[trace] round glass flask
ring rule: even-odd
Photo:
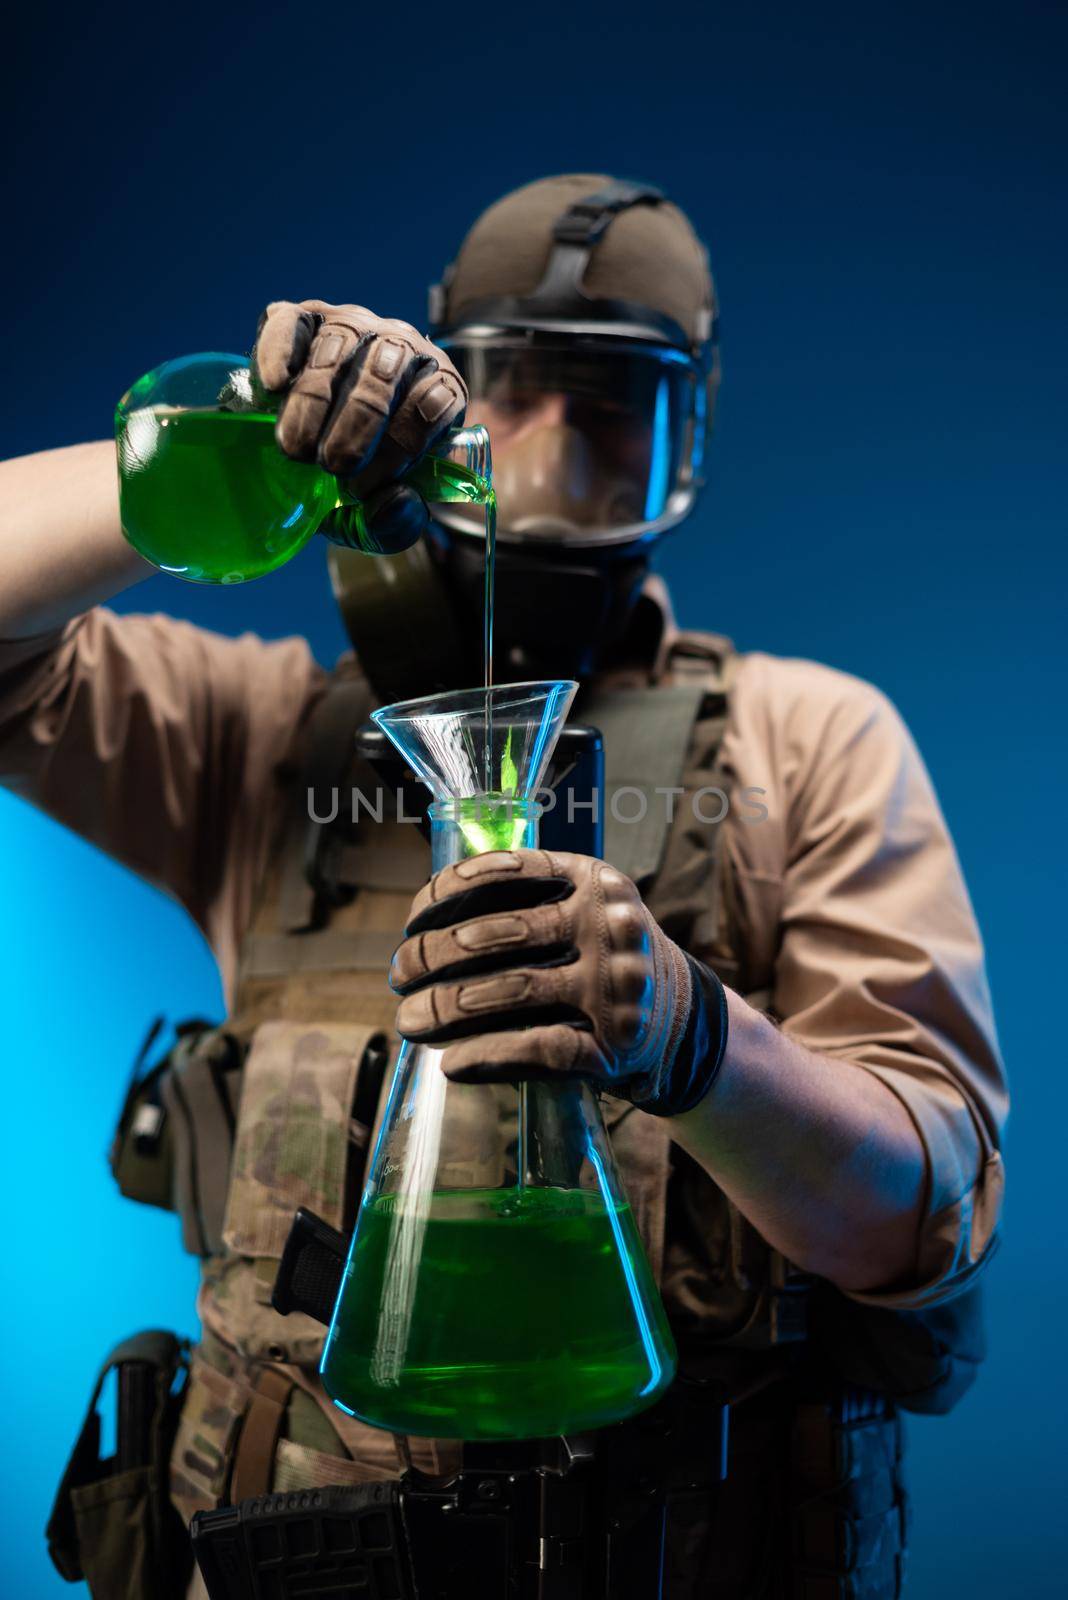
[[[151,563],[171,575],[204,584],[233,584],[264,576],[294,557],[331,515],[331,533],[339,543],[373,554],[381,553],[367,529],[361,504],[321,465],[295,461],[283,454],[274,439],[279,397],[264,393],[244,356],[209,351],[168,361],[143,376],[122,396],[114,413],[122,528],[128,542]],[[404,477],[430,502],[465,501],[482,505],[492,498],[488,437],[484,428],[450,429],[430,454],[417,461]]]

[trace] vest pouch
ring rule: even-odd
[[[192,1355],[189,1382],[171,1453],[169,1483],[171,1498],[186,1527],[197,1511],[214,1509],[227,1498],[237,1437],[252,1394],[249,1385],[216,1369],[197,1354]]]
[[[792,1432],[790,1485],[792,1566],[796,1594],[810,1600],[893,1600],[903,1593],[909,1518],[902,1473],[902,1429],[892,1401],[862,1391],[843,1389],[831,1401],[801,1403],[796,1410]]]
[[[235,1137],[237,1110],[240,1099],[244,1046],[231,1035],[215,1027],[193,1024],[182,1027],[160,1081],[160,1098],[165,1109],[172,1148],[172,1207],[181,1219],[183,1245],[189,1253],[203,1257],[216,1254],[221,1249],[229,1172]]]
[[[380,1028],[367,1024],[269,1021],[256,1028],[246,1057],[222,1234],[222,1254],[204,1263],[199,1309],[204,1326],[247,1359],[307,1366],[319,1361],[326,1329],[301,1312],[282,1317],[271,1307],[271,1291],[297,1209],[306,1207],[340,1232],[351,1228],[377,1103],[385,1040]]]
[[[366,1051],[382,1036],[374,1026],[336,1023],[320,1024],[278,1021],[261,1024],[254,1035],[246,1062],[223,1231],[223,1241],[229,1252],[249,1258],[280,1260],[297,1208],[311,1209],[330,1226],[342,1230],[346,1221],[346,1182],[352,1145],[365,1147],[370,1133],[365,1123],[352,1126],[359,1070]]]
[[[59,1573],[71,1583],[84,1578],[94,1600],[182,1600],[192,1568],[191,1546],[167,1491],[167,1468],[187,1371],[185,1343],[167,1332],[150,1331],[126,1340],[112,1351],[99,1375],[82,1428],[60,1486],[46,1532],[51,1558]],[[117,1374],[116,1455],[100,1458],[101,1424],[97,1404],[109,1373]]]
[[[155,1557],[150,1532],[149,1507],[158,1496],[158,1483],[154,1470],[140,1467],[71,1492],[81,1566],[92,1600],[144,1600],[166,1592],[160,1585],[159,1564]]]
[[[176,1024],[176,1042],[158,1062],[145,1068],[148,1054],[162,1027],[162,1019],[156,1019],[136,1060],[109,1157],[112,1173],[124,1197],[176,1212],[181,1220],[183,1245],[191,1254],[205,1256],[220,1250],[243,1051],[237,1039],[201,1019]]]

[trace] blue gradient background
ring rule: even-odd
[[[990,1280],[991,1359],[954,1417],[911,1425],[915,1531],[910,1596],[1064,1593],[1063,1130],[1068,1112],[1059,1006],[1063,958],[1065,266],[1064,7],[1031,3],[993,6],[658,6],[647,16],[615,6],[477,13],[341,7],[24,8],[3,105],[9,182],[5,357],[12,408],[4,449],[13,454],[107,434],[117,394],[159,359],[200,348],[246,348],[266,300],[315,294],[422,320],[424,290],[481,206],[522,180],[576,167],[652,178],[688,209],[711,248],[722,298],[725,381],[705,505],[661,558],[685,623],[730,631],[742,646],[816,657],[879,683],[900,705],[928,760],[957,841],[988,943],[991,975],[1016,1095],[1005,1246]],[[2,1368],[6,1495],[0,1592],[32,1600],[65,1592],[46,1559],[40,1530],[97,1363],[115,1338],[153,1322],[192,1331],[194,1274],[171,1218],[119,1201],[103,1161],[128,1062],[151,1015],[219,1011],[212,958],[178,909],[14,800],[0,796],[4,898],[2,984],[7,1282],[21,1302],[6,1312]],[[119,602],[120,609],[162,609],[224,631],[305,632],[325,662],[342,647],[317,547],[284,572],[240,591],[206,592],[159,578]]]

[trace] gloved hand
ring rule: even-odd
[[[415,897],[403,940],[391,962],[390,984],[402,997],[396,1025],[406,1039],[445,1047],[442,1067],[454,1081],[487,1082],[578,1075],[660,1116],[691,1109],[709,1090],[722,1060],[728,1033],[724,987],[711,971],[685,954],[657,925],[630,879],[601,860],[535,849],[486,853],[443,868]]]
[[[319,463],[343,480],[345,488],[363,503],[368,532],[382,554],[404,549],[415,543],[428,526],[429,512],[416,491],[395,480],[448,428],[462,419],[467,402],[467,388],[447,356],[406,322],[380,317],[364,307],[309,300],[298,303],[281,301],[269,304],[261,317],[252,359],[259,381],[269,393],[284,393],[276,428],[278,446],[293,459]],[[321,531],[346,543],[328,518]]]

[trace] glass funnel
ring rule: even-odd
[[[297,462],[284,455],[275,443],[276,399],[259,388],[244,356],[209,351],[168,361],[139,379],[120,399],[115,415],[121,522],[126,538],[142,556],[164,571],[192,582],[229,585],[262,576],[289,561],[333,513],[336,541],[372,554],[382,553],[368,531],[360,502],[346,492],[336,477],[317,464]],[[405,478],[429,501],[455,500],[484,504],[492,497],[488,436],[483,428],[449,430],[434,451],[411,467]]]
[[[441,1050],[405,1044],[399,1056],[368,1172],[356,1230],[320,1370],[325,1388],[339,1407],[376,1426],[411,1434],[484,1441],[543,1437],[605,1425],[653,1403],[674,1375],[675,1348],[606,1134],[597,1098],[585,1083],[452,1084],[441,1071]],[[375,718],[436,796],[431,809],[433,870],[486,849],[536,845],[539,805],[533,800],[576,689],[574,683],[535,683],[438,696],[383,709]]]

